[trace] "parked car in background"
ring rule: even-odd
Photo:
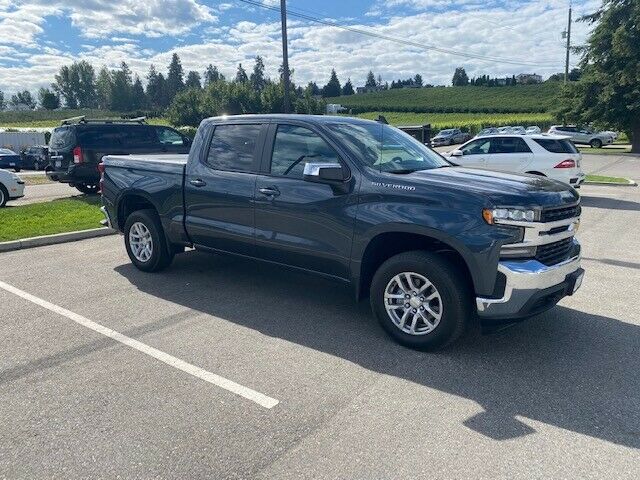
[[[459,144],[469,140],[470,136],[467,132],[463,132],[459,129],[446,129],[440,131],[436,136],[432,138],[431,143],[432,146],[439,146]]]
[[[527,126],[525,133],[529,135],[534,134],[538,134],[542,133],[540,127],[536,126],[529,126],[528,128]]]
[[[508,126],[503,126],[498,128],[498,133],[501,134],[509,134],[512,132],[512,128],[514,127]]]
[[[581,155],[572,142],[567,137],[541,134],[533,135],[516,135],[510,134],[476,138],[446,155],[450,160],[461,166],[515,173],[526,173],[548,177],[577,188],[584,180],[585,176],[581,168]]]
[[[351,286],[356,300],[369,296],[373,313],[393,339],[412,348],[428,349],[453,342],[478,315],[483,323],[506,323],[545,311],[580,287],[584,272],[580,267],[580,246],[574,237],[581,210],[579,194],[571,187],[549,179],[455,167],[412,137],[391,126],[359,118],[297,115],[250,115],[210,118],[200,123],[190,155],[107,155],[101,164],[103,209],[108,225],[124,233],[124,246],[133,265],[144,273],[166,268],[189,245],[200,251],[253,258],[328,277]],[[269,280],[256,276],[256,289]]]
[[[0,170],[0,208],[6,205],[7,201],[16,199],[24,196],[24,182],[14,173],[4,170]]]
[[[608,133],[602,132],[597,132],[585,127],[580,127],[573,125],[552,125],[548,131],[549,134],[561,135],[568,137],[576,144],[582,144],[589,145],[593,148],[600,148],[604,145],[613,143],[613,136]]]
[[[513,134],[524,135],[526,134],[526,130],[524,127],[520,126],[515,126],[511,128],[511,133]]]
[[[98,191],[100,177],[97,167],[103,156],[109,154],[178,153],[188,153],[191,143],[190,139],[173,128],[164,126],[148,125],[144,118],[128,120],[91,120],[81,116],[63,121],[61,126],[54,129],[49,144],[49,164],[46,175],[52,180],[67,183],[83,193],[94,193]]]
[[[48,146],[34,146],[26,148],[23,152],[21,156],[22,160],[22,168],[29,168],[37,171],[43,169],[47,166],[49,162],[48,153]]]
[[[16,172],[19,172],[21,169],[21,160],[20,156],[13,151],[9,149],[0,148],[0,169],[12,169]]]
[[[498,129],[494,127],[488,127],[490,128],[485,128],[479,131],[476,137],[480,137],[494,135],[498,133]]]
[[[610,135],[613,139],[614,141],[618,139],[619,135],[619,132],[613,131],[602,131],[599,133],[606,135]]]

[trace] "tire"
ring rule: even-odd
[[[592,148],[602,148],[603,142],[599,139],[592,139],[589,143]]]
[[[76,189],[80,191],[81,193],[89,195],[97,194],[99,189],[99,185],[97,184],[88,184],[80,183],[74,185]]]
[[[391,337],[399,343],[407,347],[419,350],[431,350],[451,344],[462,335],[471,316],[471,293],[466,273],[443,256],[428,251],[410,251],[391,257],[379,267],[373,278],[370,290],[370,301],[373,312],[380,324]],[[398,314],[411,310],[405,324],[405,329],[415,325],[414,333],[403,331],[387,310],[388,305],[411,301],[420,302],[420,295],[407,299],[384,299],[388,289],[395,294],[406,295],[392,288],[399,274],[410,273],[429,281],[432,285],[423,291],[425,301],[436,292],[439,296],[429,302],[421,302],[425,307],[407,303],[409,309],[400,306],[396,309],[390,309]],[[440,318],[427,314],[427,305],[431,311],[440,314]],[[420,292],[420,286],[414,277],[414,283]],[[423,320],[423,314],[430,320],[430,324]],[[404,285],[408,286],[406,279],[402,276]],[[418,318],[416,322],[412,322],[414,315]]]
[[[9,198],[9,196],[8,192],[4,186],[0,184],[0,208],[4,208]]]
[[[15,173],[19,173],[21,170],[21,168],[19,167],[15,167],[14,170]]]
[[[146,272],[154,272],[162,270],[171,264],[174,256],[174,251],[169,249],[157,211],[150,209],[136,211],[130,214],[125,223],[124,232],[125,244],[127,252],[132,263],[140,270]],[[146,252],[149,258],[145,258],[145,254],[136,253],[136,245],[132,245],[132,240],[139,235],[142,227],[150,234],[146,241],[150,241],[151,249],[150,255]]]

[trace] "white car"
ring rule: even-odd
[[[526,128],[526,134],[538,134],[542,133],[540,127],[536,126],[530,126]]]
[[[24,196],[24,182],[15,173],[0,169],[0,208],[6,206],[7,201],[16,199]]]
[[[517,135],[509,134],[476,138],[464,144],[459,148],[445,155],[454,163],[464,167],[479,168],[514,173],[526,173],[544,176],[563,182],[577,188],[584,180],[585,176],[581,169],[581,162],[582,156],[568,137],[544,134],[530,135]]]
[[[611,135],[603,132],[596,132],[588,128],[583,128],[572,125],[562,126],[564,125],[552,125],[547,133],[557,135],[565,136],[569,138],[576,144],[582,144],[589,145],[593,148],[600,148],[604,145],[613,143],[614,139]]]
[[[510,133],[514,134],[523,135],[527,133],[525,128],[521,126],[516,126],[511,128],[511,132]]]

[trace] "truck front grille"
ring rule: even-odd
[[[576,217],[580,216],[581,212],[581,208],[579,204],[570,206],[548,209],[543,210],[541,214],[541,222],[547,223]]]
[[[554,265],[570,258],[573,251],[573,236],[556,242],[544,245],[538,246],[535,258],[540,262],[548,266]]]

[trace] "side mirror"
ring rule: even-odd
[[[184,146],[190,147],[192,143],[192,142],[191,138],[187,137],[183,137],[183,142]]]
[[[449,154],[453,157],[461,157],[463,156],[463,152],[461,150],[457,149],[455,150],[454,150]]]
[[[335,183],[344,181],[345,177],[342,166],[337,163],[333,164],[327,163],[307,163],[304,168],[303,175],[304,180],[306,181],[318,183]]]

